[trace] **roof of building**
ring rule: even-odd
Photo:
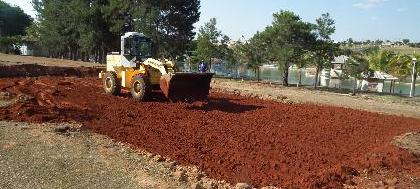
[[[333,61],[332,60],[332,64],[345,64],[349,58],[348,56],[342,55],[341,56],[335,57]]]
[[[369,78],[377,79],[382,80],[398,80],[398,78],[389,74],[385,73],[386,72],[375,71],[373,75],[370,77]]]

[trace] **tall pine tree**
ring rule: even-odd
[[[102,61],[106,52],[117,51],[120,49],[119,37],[129,31],[134,31],[141,32],[150,37],[154,43],[154,55],[158,57],[175,58],[185,52],[188,48],[195,35],[193,26],[199,19],[200,0],[33,0],[34,8],[38,12],[40,41],[47,49],[51,49],[52,53],[63,55],[69,58],[80,57],[85,57],[90,54],[94,54]]]

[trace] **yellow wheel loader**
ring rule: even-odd
[[[210,85],[213,73],[175,73],[173,62],[165,60],[161,61],[151,58],[152,41],[143,34],[135,32],[127,32],[121,39],[121,52],[117,53],[114,52],[107,55],[106,60],[107,61],[106,72],[101,72],[99,76],[103,81],[103,86],[106,93],[113,95],[118,95],[122,89],[129,90],[133,98],[140,101],[144,100],[146,96],[150,95],[153,89],[159,88],[168,99],[172,101],[183,101],[204,100],[209,96]]]

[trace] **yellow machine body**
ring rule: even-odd
[[[106,73],[102,72],[98,76],[104,79],[104,87],[106,92],[110,94],[118,94],[118,91],[122,88],[130,90],[135,98],[142,100],[145,94],[155,86],[159,86],[162,91],[167,98],[173,101],[192,99],[204,99],[208,96],[210,88],[210,84],[213,74],[209,73],[174,73],[174,62],[166,60],[157,60],[150,57],[150,41],[143,34],[134,32],[127,32],[121,39],[121,52],[117,53],[115,52],[108,54],[106,58],[107,62]],[[140,76],[140,81],[138,81]]]
[[[112,71],[116,73],[118,78],[121,82],[121,86],[125,88],[129,89],[133,77],[139,74],[144,75],[148,77],[148,81],[153,85],[159,85],[162,74],[160,70],[149,65],[147,65],[143,63],[139,63],[134,67],[126,67],[122,64],[124,57],[125,56],[112,54],[111,55],[107,55],[107,72]],[[173,64],[171,63],[167,63],[164,67],[162,63],[161,64],[164,69],[172,71],[172,68]],[[101,73],[100,78],[102,78],[104,73]],[[154,62],[158,62],[157,60],[153,60]],[[159,64],[154,65],[155,66]]]

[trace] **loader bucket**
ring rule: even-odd
[[[160,80],[160,87],[162,91],[167,98],[172,101],[188,101],[203,100],[207,99],[209,93],[211,80],[214,74],[210,73],[178,73],[171,75],[163,75]]]

